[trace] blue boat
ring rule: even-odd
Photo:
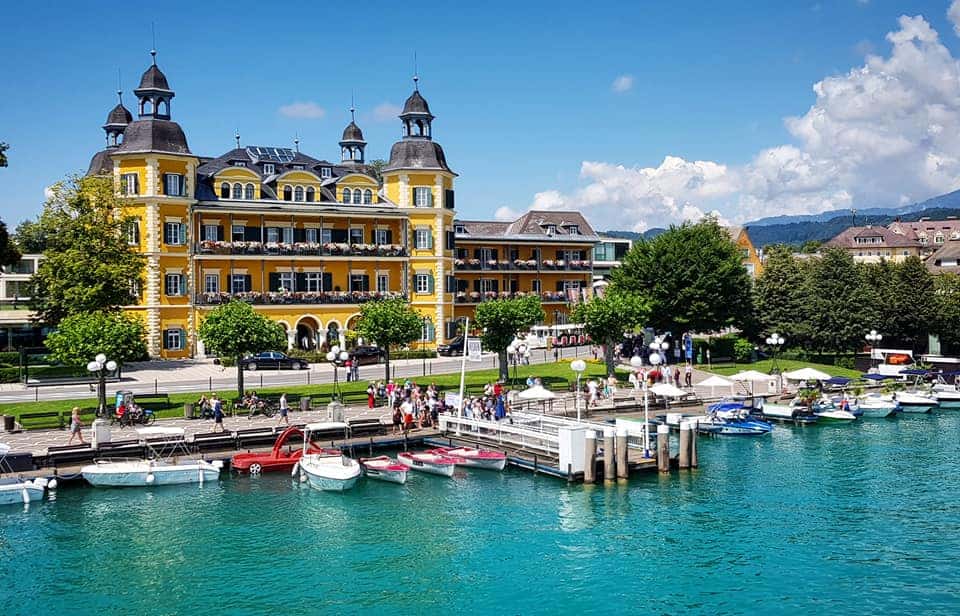
[[[742,399],[725,399],[708,407],[708,411],[705,417],[698,420],[698,430],[705,433],[724,435],[763,435],[771,432],[773,428],[772,424],[756,416],[758,409],[754,404],[754,398],[744,398]]]

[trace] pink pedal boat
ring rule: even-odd
[[[450,477],[453,475],[455,468],[458,463],[458,459],[440,454],[429,452],[402,452],[397,454],[398,460],[402,463],[408,465],[412,470]]]
[[[475,468],[500,471],[504,470],[507,462],[507,458],[506,454],[497,451],[467,447],[461,447],[457,448],[437,448],[429,450],[430,453],[451,457],[457,460],[457,465],[465,466]]]
[[[410,467],[385,456],[371,458],[360,458],[359,461],[367,477],[393,483],[402,484],[406,482],[408,472]]]

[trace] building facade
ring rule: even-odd
[[[476,300],[528,292],[542,293],[549,321],[565,319],[567,302],[580,299],[591,280],[590,258],[597,236],[578,213],[539,213],[541,220],[559,218],[553,228],[547,223],[540,225],[529,215],[512,224],[455,222],[455,173],[448,164],[442,147],[433,139],[433,115],[417,84],[400,112],[401,135],[380,173],[367,163],[366,142],[353,117],[341,135],[339,163],[312,157],[295,147],[241,146],[239,134],[234,149],[214,158],[191,152],[184,132],[170,112],[175,93],[154,59],[133,94],[137,97],[137,118],[120,103],[110,111],[104,127],[107,147],[93,156],[88,174],[109,176],[133,219],[127,241],[146,256],[146,275],[137,289],[140,301],[127,309],[142,315],[147,327],[150,356],[177,358],[205,355],[197,330],[205,315],[218,305],[240,298],[285,327],[289,348],[313,349],[344,342],[344,331],[354,328],[362,303],[388,297],[404,297],[423,317],[428,347],[455,336],[457,320],[470,314]],[[497,263],[496,271],[464,265],[475,253]]]
[[[923,257],[923,245],[910,229],[894,230],[886,227],[869,225],[857,227],[849,227],[824,244],[824,248],[837,247],[841,248],[851,255],[856,262],[865,263],[878,263],[883,260],[894,262],[901,262],[911,256]]]
[[[36,271],[42,255],[36,254],[23,254],[18,263],[0,269],[0,351],[14,351],[26,347],[36,347],[41,345],[49,329],[36,323],[34,319],[35,314],[31,309],[29,303],[31,295],[31,277]]]

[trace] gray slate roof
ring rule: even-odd
[[[112,175],[113,171],[113,162],[110,156],[111,152],[110,150],[103,150],[96,153],[92,158],[86,174],[87,176],[108,175]]]
[[[407,138],[395,143],[392,147],[388,164],[384,167],[384,171],[405,169],[441,170],[454,173],[447,164],[442,147],[431,140],[424,138]]]
[[[364,141],[362,130],[356,125],[354,121],[351,121],[343,131],[342,141]]]
[[[401,115],[410,113],[419,114],[430,114],[429,104],[416,89],[408,98],[405,102]]]
[[[117,104],[109,113],[106,122],[107,125],[125,125],[130,123],[133,119],[130,111],[121,104]]]
[[[467,233],[457,233],[457,238],[463,240],[478,239],[543,240],[547,238],[551,241],[584,242],[596,243],[601,239],[579,211],[529,211],[513,222],[456,220],[454,224],[463,226]],[[551,236],[547,234],[548,225],[553,225],[557,228]],[[577,226],[579,233],[571,233],[571,226]]]
[[[143,118],[128,124],[125,130],[123,144],[119,147],[119,152],[160,152],[184,154],[190,154],[190,152],[185,135],[181,127],[174,121],[152,118]]]
[[[152,64],[142,75],[138,90],[156,89],[169,91],[170,88],[166,77],[156,64]]]
[[[852,248],[915,247],[921,246],[919,241],[914,238],[894,232],[884,226],[859,226],[857,227],[849,227],[823,245],[830,247]],[[882,242],[869,245],[856,243],[855,238],[873,237],[880,237]]]

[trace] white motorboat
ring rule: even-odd
[[[873,418],[879,418],[892,416],[899,412],[900,408],[896,401],[889,397],[885,397],[879,394],[869,394],[858,398],[858,407],[864,417]]]
[[[0,478],[0,505],[21,504],[28,504],[42,499],[48,486],[47,480],[43,478],[37,478],[30,480],[17,477]],[[10,446],[0,442],[0,473],[11,472],[11,466],[5,459],[10,450]],[[56,479],[50,481],[50,489],[56,488]]]
[[[447,456],[457,460],[456,465],[482,469],[500,471],[504,470],[507,462],[507,455],[501,452],[490,450],[467,447],[451,448],[442,447],[429,450],[428,453],[438,454],[442,456]]]
[[[292,470],[293,475],[299,474],[302,481],[307,481],[311,487],[325,491],[342,492],[353,488],[362,475],[363,470],[359,462],[342,454],[325,451],[318,453],[308,453],[308,443],[311,443],[310,434],[319,431],[326,432],[332,430],[344,430],[345,435],[350,426],[343,422],[320,422],[306,425],[304,429],[303,454]]]
[[[439,454],[424,452],[402,452],[397,454],[398,460],[408,466],[413,470],[433,474],[449,477],[453,476],[458,460],[455,458]]]
[[[81,469],[81,474],[89,484],[99,487],[143,487],[159,485],[198,484],[218,480],[223,464],[220,460],[211,462],[191,457],[184,440],[184,429],[171,427],[145,427],[137,430],[138,436],[149,456],[144,459],[99,459]]]
[[[360,463],[363,468],[365,475],[370,478],[393,483],[402,484],[406,483],[408,471],[411,469],[406,465],[401,463],[386,456],[381,456],[372,458],[361,458]]]
[[[945,382],[942,375],[938,376],[938,382],[933,385],[931,394],[937,401],[940,408],[960,409],[960,381],[958,381],[956,373],[946,373],[955,379],[954,384],[949,384]]]
[[[891,399],[898,403],[902,412],[907,413],[918,413],[922,414],[929,413],[938,405],[937,399],[932,396],[922,392],[916,390],[912,391],[901,391],[893,393]]]
[[[818,418],[812,411],[809,406],[804,404],[799,398],[794,398],[788,405],[778,404],[772,404],[764,402],[760,405],[759,409],[764,419],[786,423],[803,424],[810,424],[818,422]]]

